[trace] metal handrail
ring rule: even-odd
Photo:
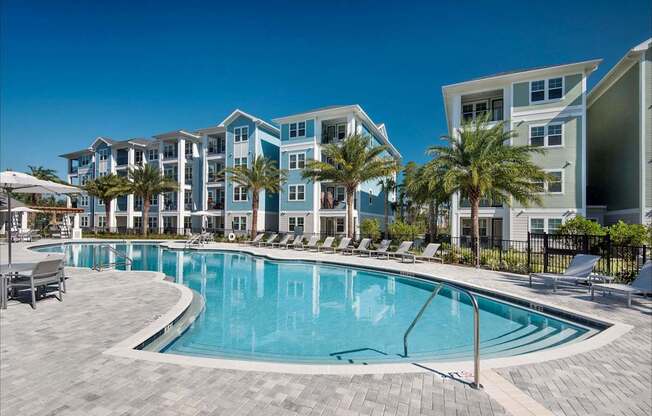
[[[202,234],[198,234],[193,236],[185,242],[184,248],[187,248],[196,243],[203,244],[202,238],[203,240],[203,236]]]
[[[474,310],[474,381],[471,386],[476,389],[481,387],[480,382],[480,338],[479,315],[479,308],[476,297],[468,290],[454,285],[448,285],[464,293],[469,297]],[[404,357],[408,356],[407,338],[410,333],[427,308],[440,291],[445,284],[444,282],[441,282],[435,289],[426,301],[411,324],[406,331],[403,338],[404,346]]]
[[[105,248],[107,249],[118,257],[124,259],[124,262],[102,263],[97,261],[97,252],[95,249],[93,252],[93,265],[92,269],[95,270],[100,271],[104,268],[109,268],[120,265],[124,265],[127,266],[133,264],[133,259],[124,253],[117,250],[108,244],[100,244],[98,248]]]

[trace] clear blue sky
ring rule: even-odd
[[[591,87],[628,49],[651,36],[652,8],[650,1],[600,1],[484,2],[480,3],[377,1],[274,2],[116,1],[51,1],[1,0],[0,169],[26,170],[28,163],[55,168],[63,177],[66,163],[56,155],[86,147],[99,135],[120,139],[149,136],[176,129],[194,129],[217,124],[236,107],[266,119],[332,104],[360,103],[374,120],[386,123],[392,141],[407,160],[425,161],[424,149],[446,133],[440,86],[506,70],[604,57],[603,65],[589,78]]]

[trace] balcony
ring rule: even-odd
[[[171,201],[169,202],[165,202],[163,207],[163,211],[176,211],[177,209],[177,204],[175,201]]]
[[[491,122],[504,121],[504,109],[503,90],[494,90],[485,92],[465,95],[461,97],[462,102],[461,117],[463,121],[469,121],[489,115],[489,121]]]
[[[347,123],[345,118],[340,118],[342,119],[329,120],[322,122],[322,132],[321,143],[323,144],[336,143],[342,140],[346,137],[347,133]]]
[[[480,208],[502,208],[504,204],[484,198],[480,200]],[[468,199],[466,198],[461,198],[460,201],[460,208],[470,208],[470,203]]]
[[[207,146],[207,154],[210,156],[220,155],[225,153],[225,141],[224,137],[220,136],[216,137],[212,136],[209,136]]]
[[[224,210],[225,206],[224,202],[223,200],[215,202],[214,202],[210,199],[208,199],[208,210]]]

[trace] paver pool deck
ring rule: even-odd
[[[35,311],[26,303],[11,302],[7,310],[0,311],[0,415],[208,415],[337,414],[517,415],[652,415],[652,299],[637,299],[631,309],[626,308],[623,299],[617,296],[597,296],[593,302],[585,289],[564,287],[555,294],[540,285],[530,288],[526,277],[465,267],[428,263],[412,264],[356,257],[344,257],[357,265],[383,266],[396,270],[429,273],[577,311],[587,315],[631,325],[632,329],[613,341],[590,351],[544,362],[482,370],[483,390],[476,390],[446,374],[425,371],[418,373],[350,375],[318,375],[220,369],[150,361],[105,354],[107,350],[154,322],[177,304],[182,294],[175,286],[156,281],[154,272],[93,271],[67,268],[68,288],[62,303],[51,297],[40,302]],[[332,260],[334,255],[249,247],[252,252],[278,257]],[[14,244],[14,262],[34,260],[45,255],[27,249],[28,243]],[[0,247],[0,259],[6,261],[6,244]],[[212,244],[211,248],[234,248],[229,244]]]

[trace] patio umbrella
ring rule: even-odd
[[[198,211],[194,212],[191,213],[192,216],[201,216],[202,218],[202,228],[203,230],[206,226],[206,217],[211,216],[215,217],[217,216],[221,216],[221,214],[215,212],[203,210],[202,211]]]
[[[49,193],[62,194],[68,194],[79,193],[80,189],[72,186],[39,179],[25,173],[10,171],[0,172],[0,189],[7,194],[7,206],[8,218],[11,218],[12,209],[11,208],[11,194],[16,193],[43,194]],[[12,261],[12,240],[10,231],[8,241],[8,264],[11,265]]]

